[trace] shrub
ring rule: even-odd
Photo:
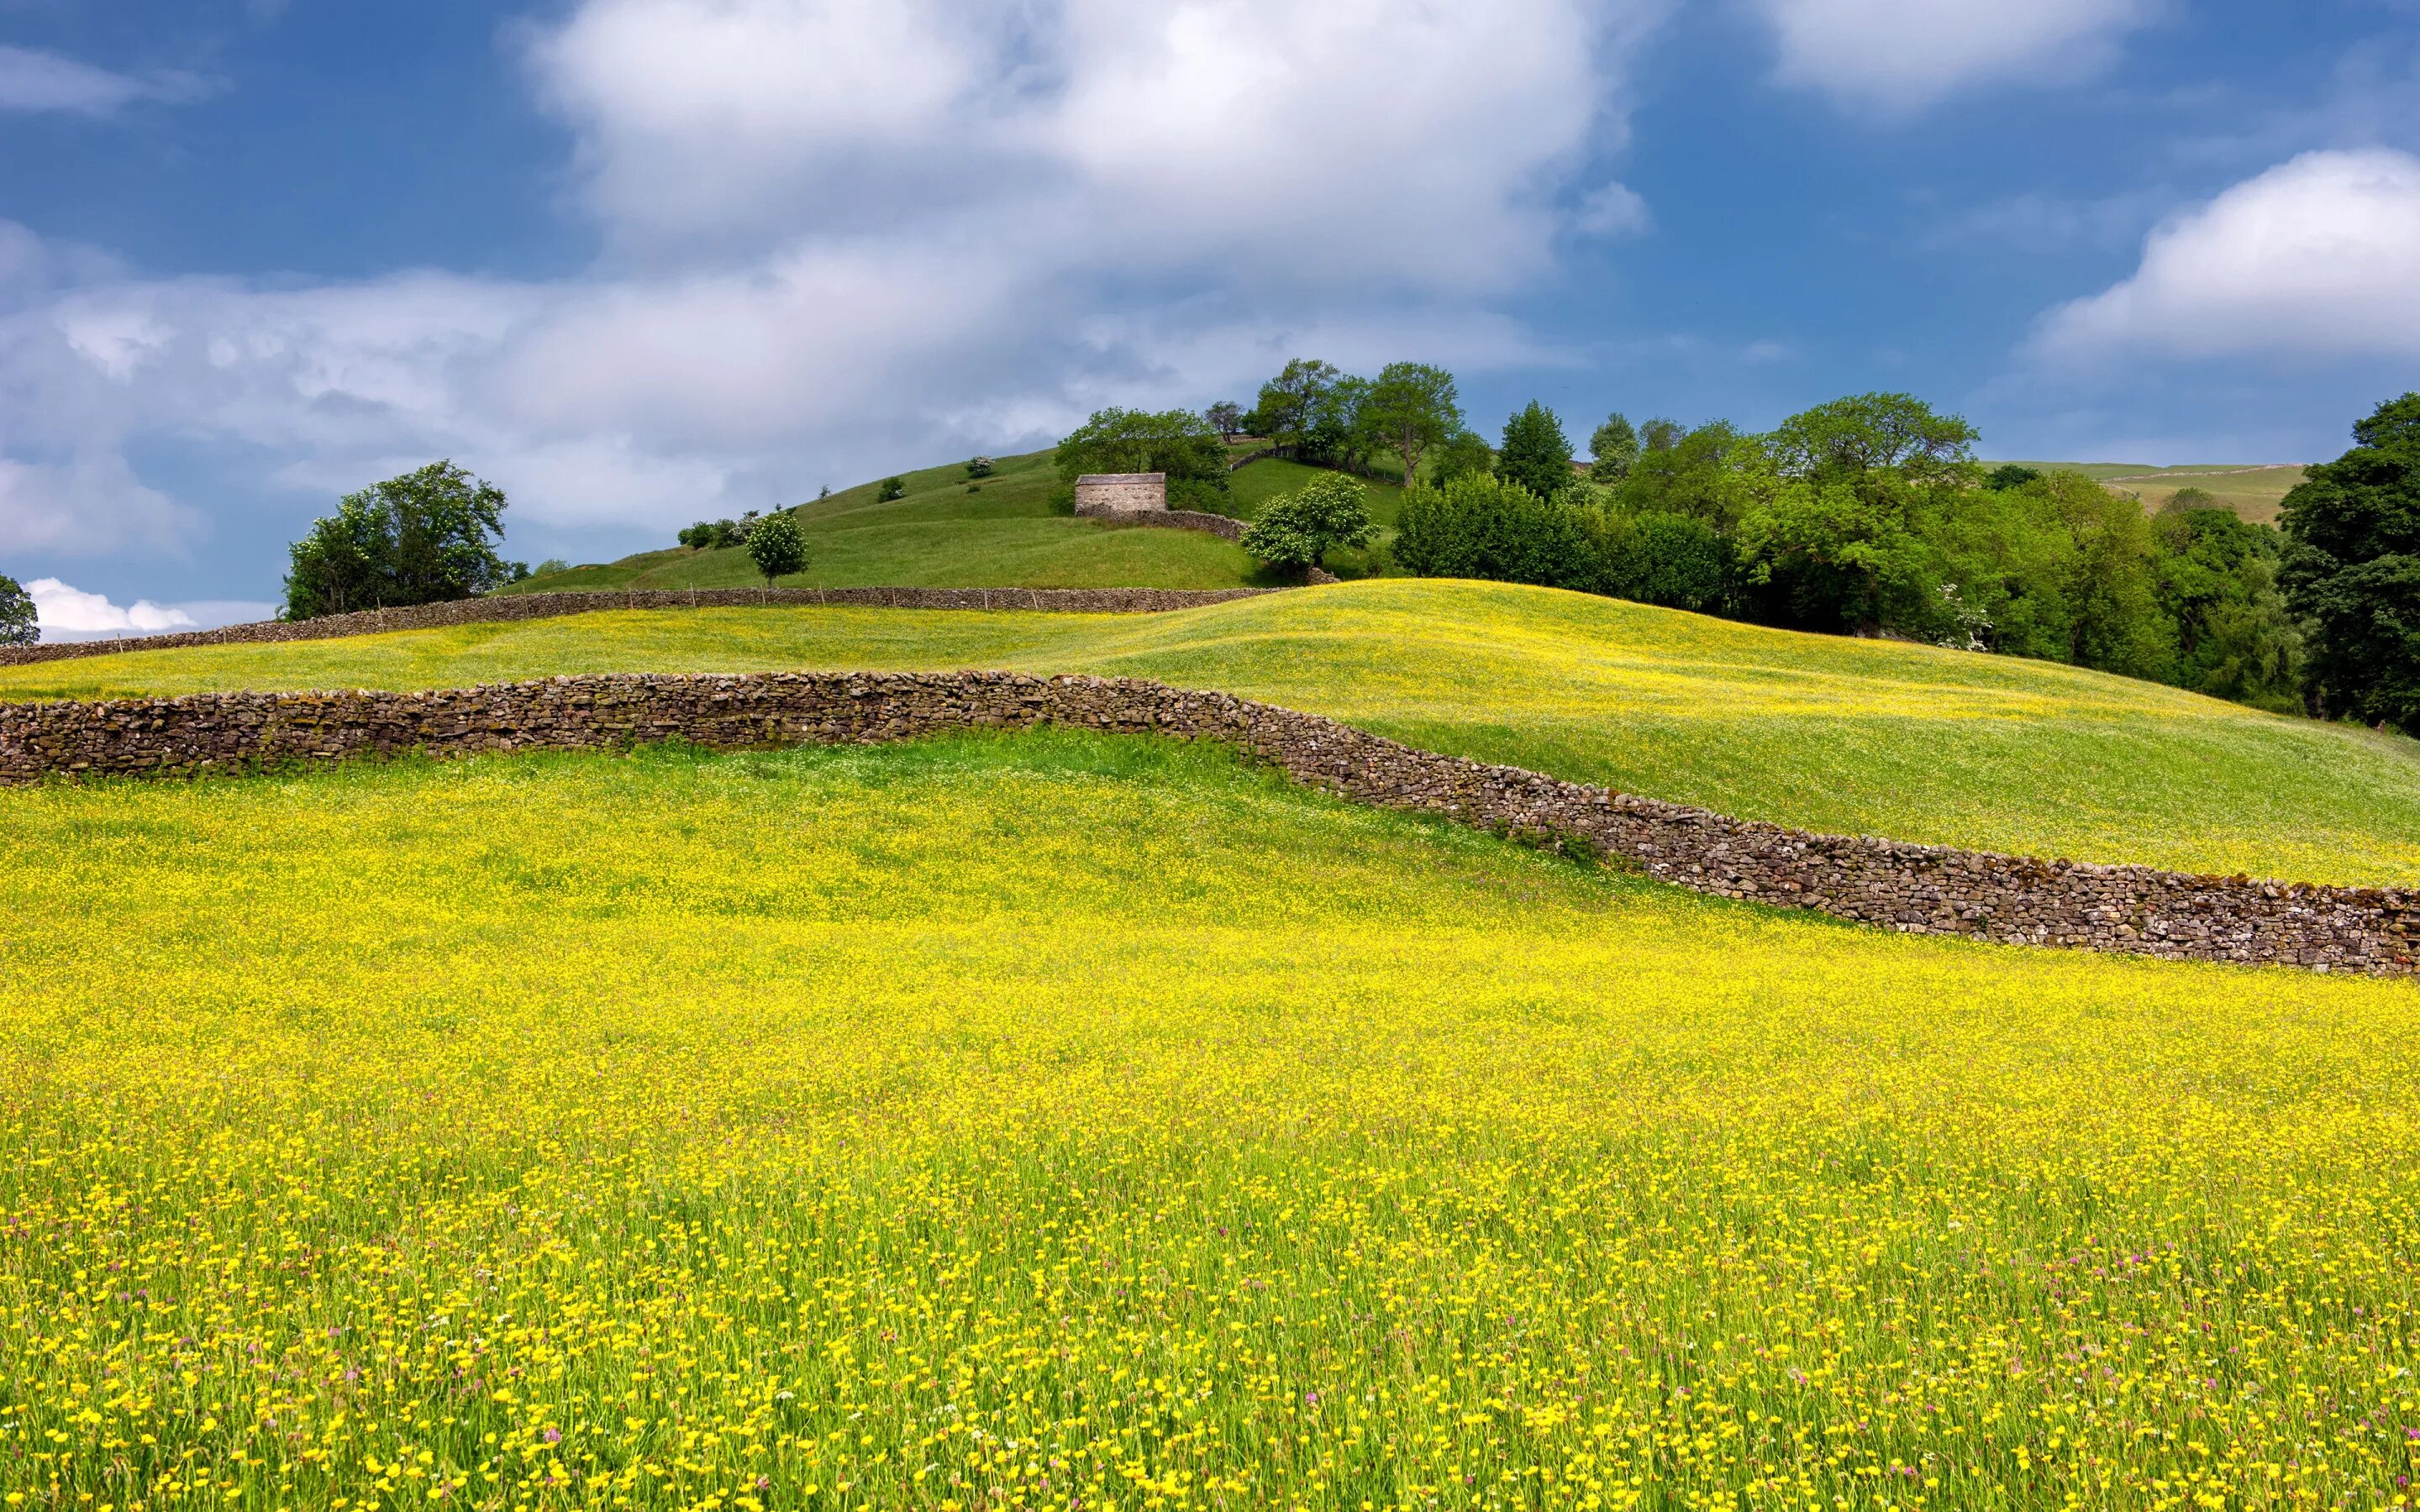
[[[1323,565],[1325,552],[1337,547],[1366,547],[1376,532],[1368,511],[1366,487],[1357,480],[1336,473],[1322,473],[1295,492],[1271,501],[1240,540],[1244,548],[1272,566],[1284,569],[1307,569]]]
[[[1221,515],[1230,514],[1233,501],[1229,492],[1206,480],[1196,478],[1171,478],[1167,484],[1167,504],[1171,509]]]
[[[1736,566],[1730,542],[1699,519],[1672,514],[1648,513],[1630,520],[1613,548],[1607,566],[1607,590],[1617,595],[1640,602],[1699,612],[1717,611],[1727,603]]]
[[[891,501],[904,498],[908,490],[904,478],[894,476],[882,481],[877,491],[877,501]]]
[[[1472,578],[1600,592],[1606,583],[1608,527],[1602,512],[1590,505],[1543,498],[1516,482],[1486,474],[1468,474],[1439,487],[1420,486],[1406,491],[1393,550],[1394,560],[1418,576]]]
[[[806,544],[793,514],[778,513],[755,525],[747,545],[748,553],[770,588],[778,578],[802,572],[810,561]]]
[[[988,456],[978,455],[964,465],[969,478],[979,479],[991,476],[995,470],[994,459]]]

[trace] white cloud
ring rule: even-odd
[[[0,234],[0,541],[65,551],[176,538],[194,522],[125,469],[128,449],[157,435],[240,451],[274,483],[324,497],[442,455],[506,486],[513,516],[557,529],[666,526],[797,498],[920,459],[1043,442],[1103,403],[1195,404],[1239,394],[1295,354],[1367,366],[1406,357],[1475,366],[1557,359],[1490,303],[1549,266],[1573,187],[1623,140],[1622,69],[1667,0],[1507,0],[1486,11],[1418,0],[1203,0],[1158,9],[1109,0],[1001,6],[978,0],[588,0],[520,44],[543,100],[575,129],[574,193],[611,242],[597,270],[557,282],[510,282],[430,271],[309,287],[197,278],[147,280]],[[1638,225],[1645,207],[1613,184],[1582,202],[1576,219],[1606,232]]]
[[[176,71],[133,75],[113,72],[57,54],[12,46],[0,46],[0,111],[52,112],[105,117],[139,100],[175,101],[192,99],[206,91],[204,85],[193,76]]]
[[[2090,76],[2113,60],[2124,37],[2158,19],[2166,8],[2163,0],[1753,0],[1776,35],[1778,77],[1787,84],[1816,88],[1853,107],[1898,114],[1923,108],[1972,85],[2014,82],[2055,84]]]
[[[1642,235],[1652,226],[1652,217],[1642,196],[1622,183],[1610,182],[1580,197],[1574,221],[1575,228],[1585,235],[1608,238]]]
[[[2388,149],[2307,152],[2166,222],[2149,237],[2136,273],[2106,291],[2051,312],[2036,333],[2036,351],[2049,357],[2081,362],[2132,350],[2196,358],[2240,353],[2420,356],[2420,158]]]
[[[87,639],[109,634],[145,634],[197,627],[195,618],[178,608],[160,606],[142,599],[129,607],[120,607],[101,594],[80,591],[54,578],[40,578],[23,585],[33,600],[44,640]]]

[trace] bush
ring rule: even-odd
[[[540,563],[534,570],[534,575],[538,576],[566,572],[570,570],[570,565],[566,559],[551,558]]]
[[[1699,612],[1716,612],[1727,604],[1737,565],[1729,541],[1699,519],[1671,514],[1648,513],[1629,521],[1611,551],[1607,568],[1607,591],[1619,596],[1645,603]]]
[[[747,546],[749,555],[766,579],[768,589],[780,578],[805,570],[809,558],[806,543],[793,514],[778,513],[755,525]]]
[[[1322,565],[1325,552],[1338,547],[1366,547],[1376,532],[1368,511],[1366,486],[1353,479],[1337,473],[1322,473],[1295,493],[1273,499],[1241,538],[1243,548],[1276,568],[1306,569]]]
[[[1072,517],[1076,514],[1076,494],[1072,482],[1056,486],[1047,497],[1047,509],[1052,516]]]
[[[992,475],[995,470],[994,458],[979,455],[965,464],[966,472],[970,479],[981,479]]]
[[[883,480],[878,488],[876,501],[891,501],[904,498],[908,490],[904,478],[895,476]]]
[[[1405,493],[1393,550],[1394,560],[1417,576],[1482,579],[1601,592],[1606,583],[1609,527],[1602,512],[1588,504],[1542,498],[1518,483],[1487,474],[1460,476],[1442,487],[1418,486]]]

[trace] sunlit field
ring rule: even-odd
[[[794,609],[628,612],[330,641],[136,654],[0,670],[0,698],[113,696],[234,687],[448,687],[576,671],[973,667],[1136,675],[1231,691],[1338,717],[1416,745],[1809,828],[2171,869],[2345,883],[2420,884],[2420,746],[2399,737],[2274,717],[2150,684],[2042,663],[1900,644],[1798,635],[1577,594],[1506,585],[1380,579],[1157,616],[1072,616]]]
[[[788,1507],[2366,1508],[2406,1504],[2419,1431],[2420,1046],[2412,984],[2098,958],[1894,936],[1711,902],[1446,826],[1339,805],[1205,748],[1055,733],[869,749],[412,762],[256,779],[0,792],[0,1484],[11,1507]],[[693,619],[757,636],[810,621]]]

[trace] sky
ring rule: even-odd
[[[0,0],[0,570],[34,589],[49,637],[140,631],[264,616],[279,597],[287,545],[349,490],[445,456],[506,490],[508,557],[597,562],[667,544],[677,528],[923,465],[1045,447],[1095,409],[1242,402],[1294,355],[1368,372],[1397,359],[1448,365],[1482,433],[1535,396],[1584,440],[1609,410],[1761,427],[1842,393],[1904,390],[1971,419],[1990,458],[2248,464],[2333,457],[2354,418],[2420,382],[2420,0],[564,0],[524,8],[440,0]]]

